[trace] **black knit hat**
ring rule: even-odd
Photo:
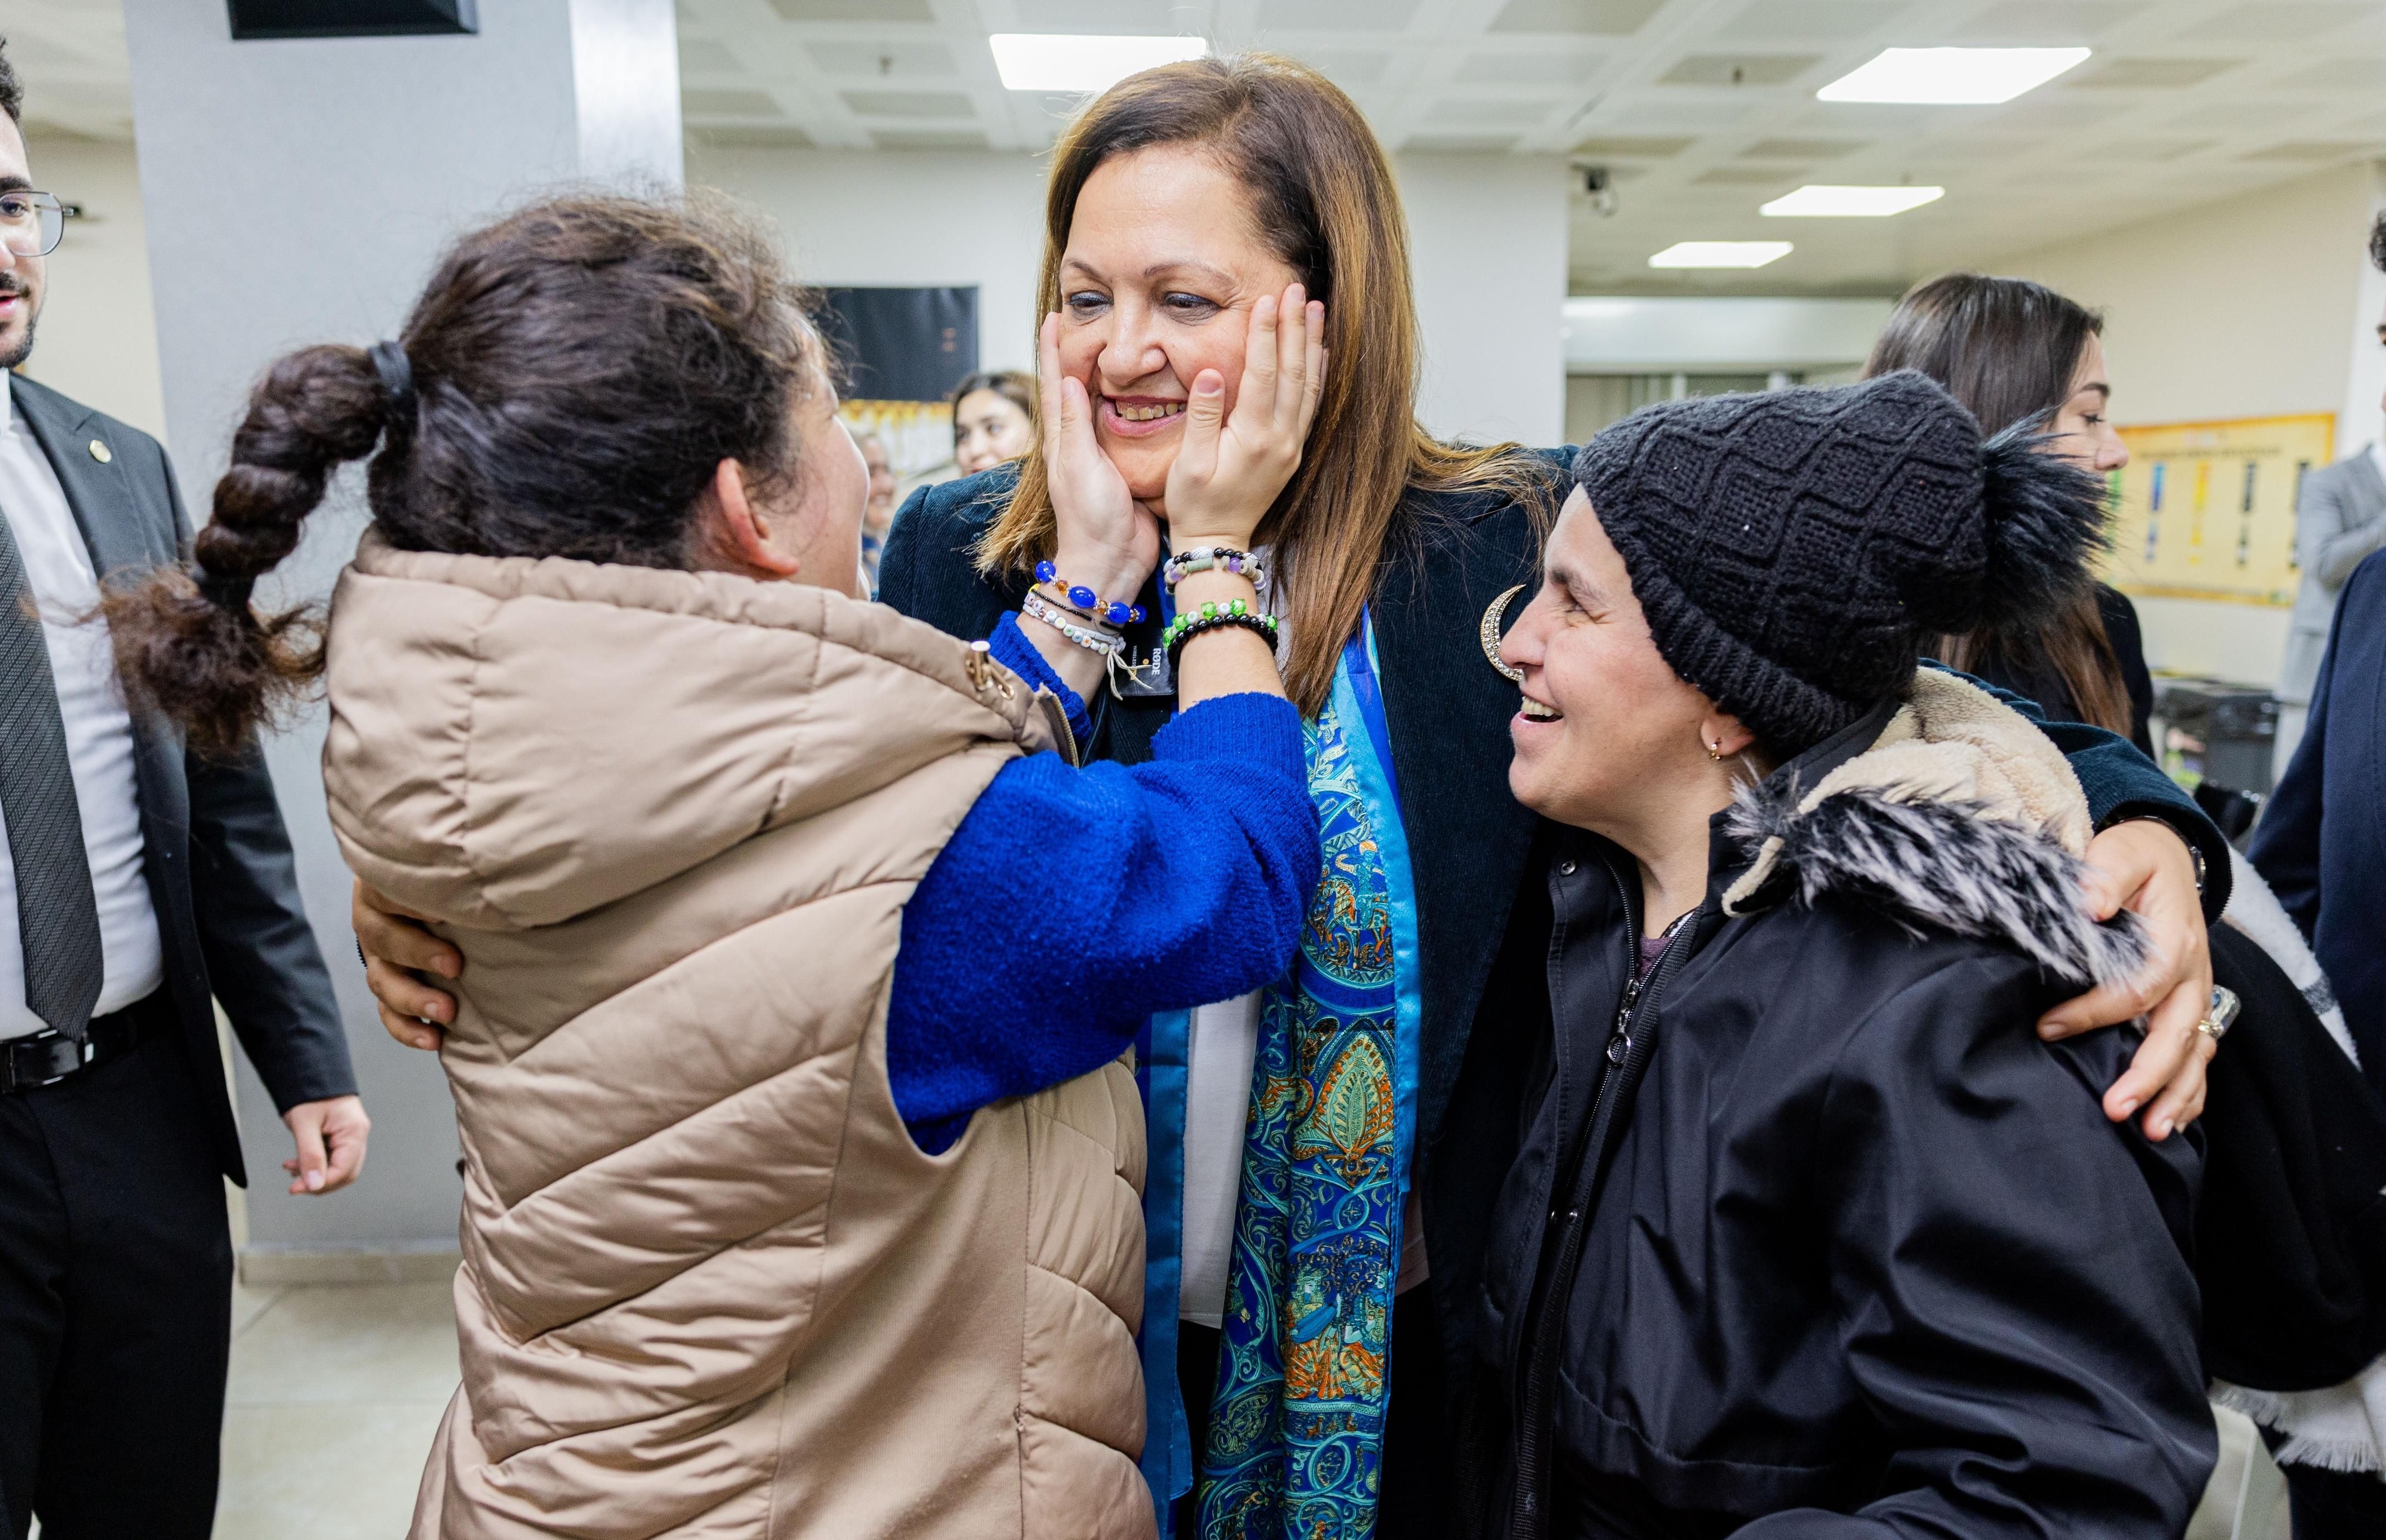
[[[2103,482],[2073,465],[2042,452],[2029,432],[2011,431],[1985,443],[1975,419],[1931,379],[1909,369],[1846,387],[1798,389],[1660,403],[1607,428],[1578,454],[1572,471],[1627,568],[1657,646],[1677,674],[1738,717],[1775,750],[1795,754],[1857,720],[1882,700],[1903,693],[1927,644],[1937,635],[2049,616],[2087,582],[2090,559],[2103,547]]]

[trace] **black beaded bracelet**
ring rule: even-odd
[[[1237,600],[1232,607],[1224,608],[1206,604],[1199,614],[1180,615],[1163,633],[1163,643],[1172,675],[1176,671],[1182,648],[1194,636],[1206,632],[1230,627],[1248,630],[1263,638],[1274,648],[1279,625],[1273,617],[1252,611]]]

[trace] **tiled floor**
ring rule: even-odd
[[[237,1288],[218,1540],[397,1540],[407,1530],[419,1475],[438,1421],[458,1381],[449,1283]],[[2288,1540],[2283,1486],[2248,1422],[2224,1413],[2220,1469],[2186,1540]]]
[[[220,1540],[396,1540],[406,1533],[424,1458],[458,1376],[448,1283],[237,1289],[223,1454],[223,1481],[215,1533]]]

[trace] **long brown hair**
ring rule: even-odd
[[[1325,309],[1329,369],[1300,468],[1259,529],[1275,548],[1275,581],[1286,594],[1292,632],[1286,689],[1305,713],[1317,712],[1329,694],[1338,652],[1358,626],[1409,491],[1487,490],[1522,500],[1545,519],[1555,481],[1516,445],[1457,446],[1433,440],[1414,419],[1420,357],[1404,219],[1388,157],[1354,104],[1323,76],[1289,58],[1256,54],[1171,64],[1129,77],[1090,104],[1060,138],[1050,175],[1037,317],[1059,309],[1061,265],[1080,193],[1096,168],[1113,157],[1169,144],[1205,147],[1249,190],[1255,227]],[[1024,570],[1054,550],[1057,532],[1040,443],[1024,458],[1016,490],[975,552],[983,574]]]
[[[2018,279],[1957,272],[1928,281],[1907,291],[1883,328],[1865,369],[1866,378],[1903,369],[1918,369],[1944,386],[1990,435],[2016,424],[2051,421],[2070,394],[2090,337],[2101,334],[2103,317],[2043,285]],[[2091,585],[2069,596],[2044,625],[2028,630],[1987,628],[1940,638],[1939,659],[1958,670],[2028,677],[2048,670],[2060,680],[2085,721],[2128,737],[2135,727],[2124,680]]]
[[[394,347],[310,346],[278,358],[253,390],[189,572],[172,569],[106,601],[121,677],[133,696],[175,717],[202,752],[237,753],[259,723],[299,696],[323,670],[321,627],[312,606],[260,616],[250,598],[252,584],[289,555],[339,465],[374,452],[366,487],[376,531],[398,548],[460,554],[546,557],[666,568],[690,566],[696,502],[723,458],[735,458],[767,489],[796,472],[789,414],[819,354],[816,334],[768,236],[720,201],[590,196],[540,202],[463,238],[443,257]]]

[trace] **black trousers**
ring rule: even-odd
[[[37,1513],[46,1540],[207,1540],[215,1511],[230,1332],[232,1257],[221,1177],[203,1124],[191,1066],[170,1020],[147,1032],[134,1049],[53,1085],[0,1096],[0,1502],[10,1540],[22,1540]]]
[[[1395,1298],[1389,1369],[1392,1389],[1386,1427],[1376,1540],[1446,1540],[1461,1533],[1455,1516],[1454,1456],[1445,1417],[1446,1374],[1429,1282]],[[1215,1384],[1221,1333],[1190,1321],[1179,1321],[1178,1368],[1198,1468],[1205,1445],[1211,1396]],[[1192,1495],[1177,1501],[1175,1534],[1196,1536]]]

